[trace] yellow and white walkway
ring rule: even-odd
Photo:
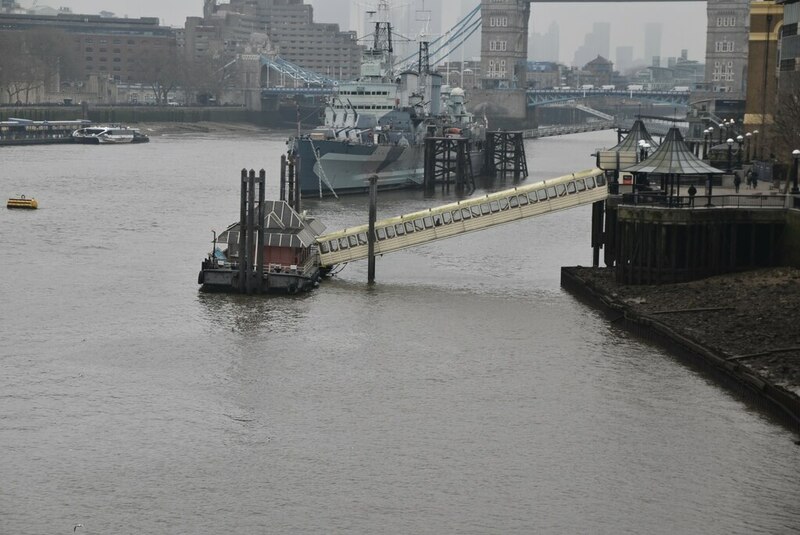
[[[405,215],[376,221],[374,252],[379,255],[486,228],[606,199],[608,195],[606,180],[602,169],[591,169],[552,179],[513,188]],[[319,236],[316,241],[319,249],[320,264],[323,268],[368,257],[368,225],[363,225]]]

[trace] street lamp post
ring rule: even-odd
[[[731,138],[727,138],[726,142],[728,146],[727,159],[727,167],[726,171],[729,175],[732,171],[732,148],[735,141]]]
[[[744,139],[742,135],[738,135],[736,138],[737,146],[737,169],[742,169],[742,146]]]
[[[746,164],[750,165],[751,161],[751,140],[752,134],[749,132],[745,134],[746,152]]]
[[[723,140],[723,132],[725,128],[725,121],[723,121],[723,122],[719,127],[719,144],[722,144]]]
[[[703,146],[702,159],[704,160],[707,158],[708,140],[712,131],[711,129],[705,129],[703,132],[703,139],[704,141]]]
[[[791,194],[795,195],[800,194],[800,189],[798,189],[798,168],[800,164],[800,149],[796,149],[792,151],[793,163],[793,186],[791,192]]]
[[[758,138],[759,131],[754,129],[753,134],[753,141],[754,145],[753,152],[753,159],[756,160],[760,160],[760,158],[758,152],[759,147]]]

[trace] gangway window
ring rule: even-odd
[[[581,192],[586,190],[586,185],[583,179],[577,179],[576,182],[577,192]]]
[[[567,194],[566,188],[564,184],[560,184],[556,185],[556,190],[558,197],[563,196]]]
[[[596,178],[596,180],[598,187],[600,186],[604,186],[606,182],[605,177],[602,175],[598,175]]]
[[[389,238],[390,239],[395,237],[395,228],[392,226],[386,227],[386,232],[387,238]]]
[[[480,206],[482,215],[489,215],[491,212],[490,207],[488,203],[482,203]]]
[[[323,254],[327,254],[329,251],[330,250],[327,242],[324,242],[320,244],[320,249]]]
[[[478,217],[481,215],[481,211],[480,206],[472,206],[471,208],[472,216],[474,217]]]
[[[452,217],[454,222],[458,222],[462,220],[462,216],[461,212],[462,211],[456,210],[452,212]]]
[[[376,228],[376,233],[378,240],[385,240],[386,238],[386,230],[383,228],[378,228],[377,230]]]
[[[332,252],[335,252],[339,250],[338,243],[336,240],[331,240],[330,243],[330,248]]]
[[[358,245],[358,238],[355,236],[350,236],[348,237],[349,245],[350,247],[354,247]]]
[[[441,216],[444,223],[445,224],[450,224],[452,221],[452,214],[449,212],[445,212],[441,214]]]
[[[402,223],[400,223],[395,226],[396,230],[396,234],[399,236],[401,236],[405,235],[405,229]]]
[[[348,240],[344,237],[339,239],[339,245],[341,249],[348,249],[349,247],[347,241]]]
[[[469,209],[467,208],[463,208],[461,211],[461,212],[463,219],[470,219],[471,217],[471,213]]]
[[[508,199],[504,198],[499,201],[500,208],[503,212],[504,211],[509,209],[509,203]]]
[[[518,197],[519,202],[520,206],[525,206],[529,204],[529,201],[526,194],[520,194]]]
[[[431,216],[427,216],[423,218],[423,220],[425,228],[433,228],[434,224],[434,220]],[[439,224],[441,224],[441,223],[438,216],[437,215],[436,219]]]
[[[364,245],[368,244],[367,234],[363,232],[358,234],[358,241],[360,245]]]
[[[537,197],[535,193],[536,192],[530,192],[527,195],[528,198],[531,204],[539,202],[538,201]]]
[[[592,177],[587,177],[586,180],[587,187],[592,190],[595,186],[594,178]]]
[[[510,207],[513,208],[517,208],[519,205],[518,198],[515,196],[513,196],[508,199]]]
[[[567,185],[567,192],[570,194],[576,193],[576,187],[575,182],[569,182]]]
[[[500,209],[498,201],[491,201],[490,204],[490,208],[492,212],[496,212],[500,211]]]
[[[547,197],[551,199],[553,199],[557,197],[555,187],[551,186],[547,188]]]
[[[413,233],[414,231],[414,223],[409,221],[405,223],[405,227],[406,233]]]
[[[539,201],[543,201],[547,200],[547,195],[545,189],[540,189],[536,191],[537,199],[538,197]]]
[[[414,220],[414,227],[415,231],[421,231],[425,229],[424,223],[422,219],[418,219]]]

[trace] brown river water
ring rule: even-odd
[[[247,297],[200,293],[196,282],[201,260],[211,249],[212,229],[221,231],[238,217],[238,179],[241,168],[267,168],[272,197],[278,196],[277,168],[286,133],[159,135],[150,144],[133,146],[53,146],[0,148],[0,193],[36,196],[39,211],[0,211],[0,242],[4,256],[0,295],[0,533],[26,534],[77,533],[215,534],[220,533],[495,533],[706,534],[797,533],[800,528],[800,449],[788,431],[663,351],[630,335],[559,288],[559,266],[590,264],[590,207],[582,207],[378,258],[376,286],[366,285],[366,263],[352,264],[312,293],[291,297]],[[591,167],[594,148],[616,144],[613,132],[601,132],[526,142],[532,181]],[[305,205],[332,230],[367,221],[366,197],[337,200],[306,199]],[[397,215],[454,199],[407,192],[380,195],[379,218]]]

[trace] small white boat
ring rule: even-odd
[[[124,126],[93,126],[77,129],[72,134],[73,141],[77,143],[94,144],[112,144],[141,143],[149,141],[149,137],[135,129]]]

